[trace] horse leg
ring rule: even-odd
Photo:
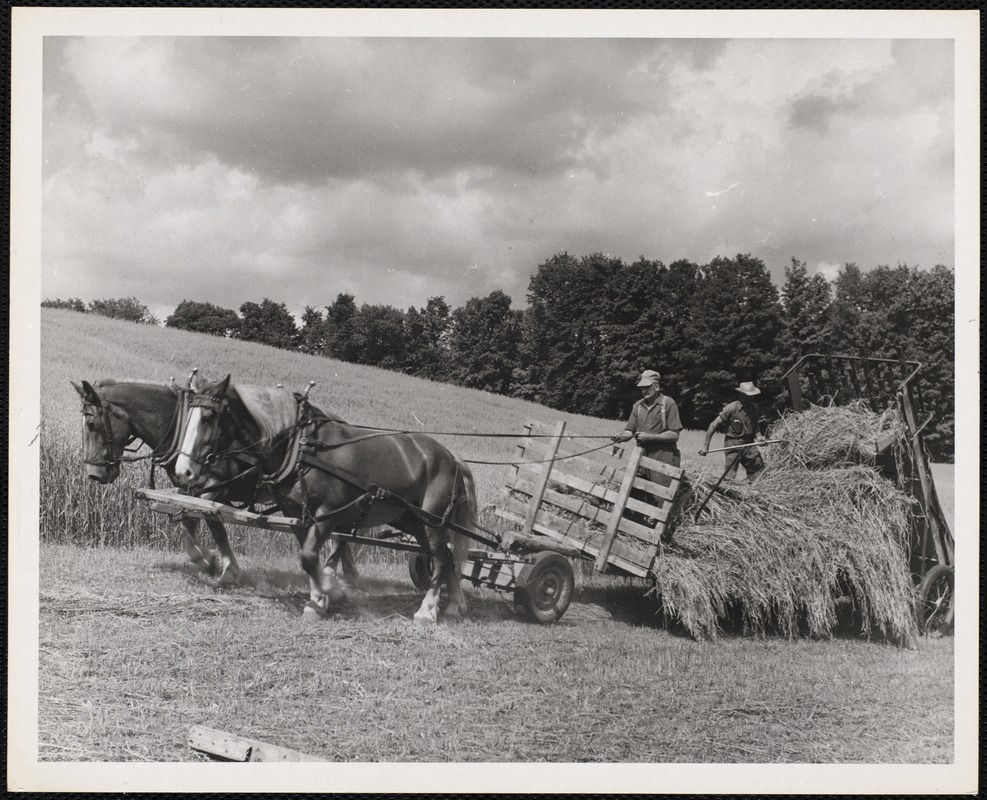
[[[421,531],[421,525],[416,525],[419,529],[415,536],[420,542],[424,542],[431,557],[432,568],[429,587],[419,609],[414,616],[414,622],[420,624],[438,624],[439,600],[441,585],[444,580],[448,582],[452,559],[442,531],[435,529],[428,529],[427,535]]]
[[[360,576],[355,563],[350,545],[346,542],[330,539],[329,544],[330,551],[326,561],[326,566],[337,577],[344,588],[354,588],[358,586]],[[338,567],[342,561],[343,577],[340,579]]]
[[[300,558],[302,568],[310,578],[310,599],[303,610],[303,616],[324,618],[327,612],[329,599],[338,600],[343,594],[333,571],[323,569],[320,563],[319,554],[325,539],[331,531],[321,531],[321,524],[314,524],[308,530],[303,543]]]
[[[228,536],[225,527],[221,521],[207,518],[206,522],[220,552],[220,563],[221,567],[218,585],[225,586],[238,583],[241,571],[229,542]]]
[[[451,552],[446,579],[449,598],[449,602],[443,614],[451,619],[460,619],[468,614],[468,606],[466,596],[461,586],[462,570],[468,550],[468,543],[461,535],[451,532]],[[456,541],[462,537],[464,542]]]
[[[216,565],[215,561],[217,553],[213,551],[209,551],[201,547],[196,540],[196,534],[198,527],[198,518],[185,516],[180,519],[183,527],[182,536],[183,546],[189,560],[196,569],[211,575],[215,573]]]

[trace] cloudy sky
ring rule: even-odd
[[[441,294],[454,305],[501,288],[523,306],[529,278],[537,265],[558,252],[705,262],[718,255],[753,254],[763,259],[779,283],[792,256],[831,277],[842,264],[954,265],[954,53],[949,39],[689,39],[113,37],[89,36],[44,39],[42,297],[137,297],[163,318],[184,298],[232,307],[270,297],[299,315],[305,305],[320,307],[347,291],[363,302],[409,307]]]

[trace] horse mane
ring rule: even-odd
[[[297,402],[293,393],[283,389],[238,384],[231,385],[228,391],[236,394],[259,428],[262,440],[269,443],[297,422]]]

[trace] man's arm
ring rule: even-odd
[[[633,438],[637,430],[636,405],[632,409],[625,426],[625,430],[619,435],[612,437],[613,441],[618,442],[625,442]]]
[[[682,427],[677,407],[674,401],[669,399],[665,418],[666,430],[660,433],[641,433],[637,435],[637,441],[642,442],[654,443],[659,442],[673,443],[677,442]]]
[[[709,425],[706,432],[705,443],[699,451],[699,456],[707,456],[712,437],[722,422],[722,418],[719,414]]]

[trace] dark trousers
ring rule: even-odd
[[[765,464],[758,448],[749,442],[741,440],[732,440],[726,439],[725,446],[730,447],[745,444],[751,444],[750,447],[725,452],[725,467],[726,475],[724,480],[736,481],[738,466],[744,466],[748,482],[752,482],[757,474],[764,468]]]

